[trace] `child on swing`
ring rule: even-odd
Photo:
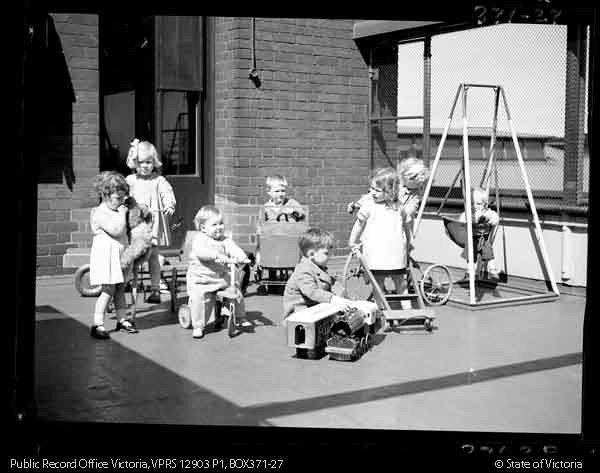
[[[488,207],[489,203],[489,192],[479,186],[472,189],[472,221],[473,225],[490,225],[490,234],[494,232],[495,227],[499,224],[499,217],[497,213]],[[480,242],[480,238],[474,234],[473,237],[473,246],[475,251],[481,251],[482,259],[487,262],[487,271],[490,278],[496,280],[500,279],[499,272],[496,267],[491,243],[489,242],[489,238]],[[466,222],[466,211],[463,211],[457,219],[461,222]],[[467,245],[461,255],[464,259],[468,261],[467,252]],[[468,279],[468,273],[464,276]]]
[[[349,245],[352,251],[357,251],[362,245],[362,254],[367,265],[381,289],[385,290],[385,279],[389,276],[393,280],[395,293],[402,294],[406,287],[405,278],[408,250],[411,246],[412,235],[409,227],[406,223],[400,200],[400,181],[397,171],[391,167],[377,170],[371,180],[370,185],[369,198],[365,199],[357,213],[357,218],[351,231]]]
[[[166,220],[174,214],[176,201],[172,187],[166,179],[159,173],[162,164],[158,157],[157,151],[153,144],[147,141],[141,141],[134,139],[130,147],[127,158],[127,166],[135,172],[126,177],[130,190],[130,194],[138,203],[146,205],[152,211],[153,231],[153,245],[148,256],[148,262],[151,279],[151,293],[147,299],[148,303],[160,303],[160,273],[159,246],[168,246],[170,242],[170,231]]]

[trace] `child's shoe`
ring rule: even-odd
[[[249,321],[247,319],[243,319],[241,322],[241,327],[250,327],[254,325]]]
[[[214,329],[216,330],[220,330],[223,326],[225,321],[225,317],[223,315],[219,315],[216,319],[214,323]]]
[[[123,330],[129,333],[138,333],[138,331],[135,327],[135,326],[130,320],[124,319],[122,320],[117,322],[116,329],[117,331],[122,330]]]
[[[198,327],[193,329],[192,334],[193,338],[194,338],[198,339],[203,338],[204,333],[204,329],[202,327]]]
[[[160,293],[169,293],[169,288],[165,280],[161,278],[159,287],[160,289]]]
[[[91,331],[90,333],[91,337],[98,339],[109,339],[110,337],[109,333],[106,330],[103,325],[95,325],[91,327]]]
[[[153,290],[150,295],[147,299],[147,302],[150,303],[156,304],[161,303],[160,292],[159,290]]]

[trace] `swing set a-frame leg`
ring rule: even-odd
[[[475,305],[475,272],[472,211],[471,181],[468,136],[468,126],[466,109],[467,103],[467,91],[469,87],[480,87],[493,88],[495,93],[494,100],[494,110],[491,140],[487,165],[481,181],[481,186],[489,190],[489,182],[493,167],[496,174],[496,192],[497,202],[499,202],[499,195],[495,154],[498,110],[501,93],[517,158],[534,223],[536,241],[541,253],[541,264],[549,280],[554,295],[558,296],[559,292],[553,273],[543,237],[540,223],[521,152],[503,88],[497,85],[460,84],[455,97],[432,165],[430,177],[427,183],[413,228],[413,238],[416,236],[431,189],[434,180],[444,144],[446,140],[458,99],[462,93],[462,126],[463,160],[462,166],[463,180],[463,193],[465,200],[465,210],[467,237],[466,245],[468,263],[469,285],[469,300],[471,305]],[[513,301],[538,298],[540,300],[547,296],[539,295],[514,298]],[[459,174],[458,173],[453,182],[453,187]],[[448,193],[443,200],[447,200]]]
[[[422,198],[418,213],[413,226],[412,235],[413,239],[416,236],[425,206],[430,193],[431,187],[433,182],[433,178],[437,170],[437,168],[441,155],[453,117],[454,112],[460,93],[464,84],[460,84],[456,93],[451,110],[445,124],[441,140],[438,146],[437,152],[431,168],[430,178],[427,182],[423,197]]]
[[[508,123],[510,128],[512,140],[514,145],[526,192],[529,204],[533,217],[537,242],[540,248],[544,268],[549,279],[552,290],[556,295],[560,294],[558,289],[550,263],[542,233],[542,231],[528,178],[520,148],[518,142],[514,126],[512,121],[505,94],[503,89],[501,89],[502,96],[505,108]]]

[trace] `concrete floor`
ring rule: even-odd
[[[582,330],[585,299],[581,294],[562,295],[558,301],[513,307],[474,311],[450,306],[436,307],[437,329],[431,334],[421,330],[378,333],[375,347],[354,364],[329,360],[302,360],[294,358],[294,350],[287,347],[281,321],[281,296],[259,296],[252,285],[246,300],[249,319],[255,324],[252,330],[230,339],[225,330],[209,333],[202,340],[193,340],[191,332],[178,326],[176,315],[169,312],[168,295],[163,295],[163,304],[152,306],[142,304],[138,312],[139,334],[113,333],[110,341],[93,340],[89,335],[95,299],[79,297],[70,278],[38,279],[36,299],[36,401],[40,418],[55,421],[94,421],[166,424],[226,425],[460,431],[547,433],[579,433],[581,429]],[[115,321],[107,318],[107,328],[113,328]]]

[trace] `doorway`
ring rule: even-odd
[[[173,187],[177,201],[176,211],[171,220],[172,237],[171,248],[181,248],[187,230],[193,230],[193,218],[200,206],[214,202],[213,118],[212,44],[212,20],[195,16],[118,15],[100,14],[100,108],[101,112],[100,133],[100,170],[117,170],[125,175],[133,172],[125,165],[130,142],[135,138],[152,142],[156,147],[163,165],[162,173]]]

